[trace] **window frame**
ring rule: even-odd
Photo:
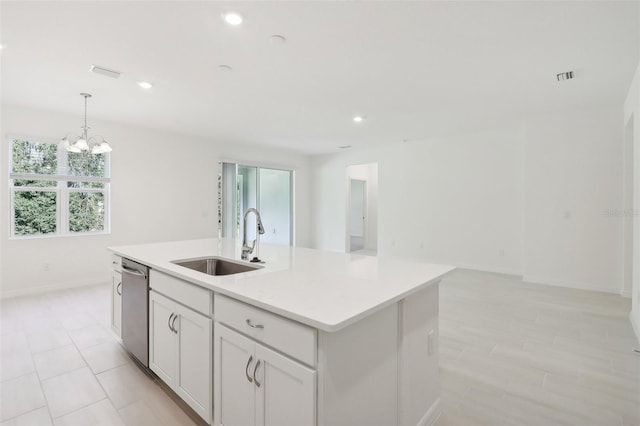
[[[111,201],[110,191],[111,177],[111,158],[110,153],[104,153],[105,159],[104,170],[105,168],[105,177],[75,176],[59,173],[63,171],[67,171],[68,163],[67,151],[61,148],[59,143],[47,138],[39,138],[24,136],[9,135],[8,140],[8,165],[9,227],[9,239],[14,240],[65,237],[87,236],[94,235],[105,235],[111,233]],[[15,235],[15,192],[27,192],[29,191],[56,192],[56,232],[44,234]],[[13,146],[15,141],[26,141],[34,143],[55,145],[58,169],[56,174],[45,174],[13,172]],[[70,221],[71,215],[69,209],[70,194],[79,192],[92,193],[103,193],[104,209],[103,229],[99,231],[74,232],[70,230]],[[48,187],[30,186],[15,186],[13,181],[18,179],[29,180],[55,181],[57,185]],[[103,188],[76,188],[67,186],[69,182],[104,183]]]

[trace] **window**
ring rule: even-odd
[[[71,235],[108,232],[108,209],[110,179],[109,166],[109,154],[71,153],[61,148],[55,143],[36,142],[20,139],[11,139],[9,144],[11,164],[9,172],[11,233],[11,237]]]
[[[259,210],[266,233],[259,237],[261,242],[284,245],[293,245],[293,172],[289,170],[284,170],[251,166],[222,162],[218,179],[218,215],[219,235],[223,237],[240,238],[242,234],[241,230],[243,213],[249,208],[253,207]],[[255,216],[251,215],[248,219],[247,236],[249,240],[256,239],[256,227]]]

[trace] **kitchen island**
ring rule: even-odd
[[[109,248],[113,253],[150,267],[149,316],[149,367],[207,422],[228,426],[254,424],[279,425],[412,425],[432,423],[438,416],[439,391],[437,344],[438,334],[438,282],[454,268],[449,266],[273,245],[261,245],[259,255],[265,264],[254,264],[258,269],[231,275],[213,276],[178,265],[179,261],[207,257],[218,257],[240,262],[241,247],[239,241],[228,239],[206,239]]]

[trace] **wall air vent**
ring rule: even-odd
[[[112,78],[117,79],[121,77],[122,73],[117,71],[102,67],[94,65],[90,65],[90,72],[98,74]]]
[[[574,73],[573,71],[569,71],[567,72],[559,73],[556,75],[557,79],[557,81],[561,81],[573,79],[574,77]]]

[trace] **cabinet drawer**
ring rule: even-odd
[[[150,279],[149,284],[151,289],[179,302],[184,305],[209,317],[212,315],[212,292],[208,290],[187,282],[152,269],[150,272]]]
[[[245,334],[311,366],[316,366],[316,355],[317,341],[315,329],[266,311],[224,296],[217,294],[214,301],[215,320]]]

